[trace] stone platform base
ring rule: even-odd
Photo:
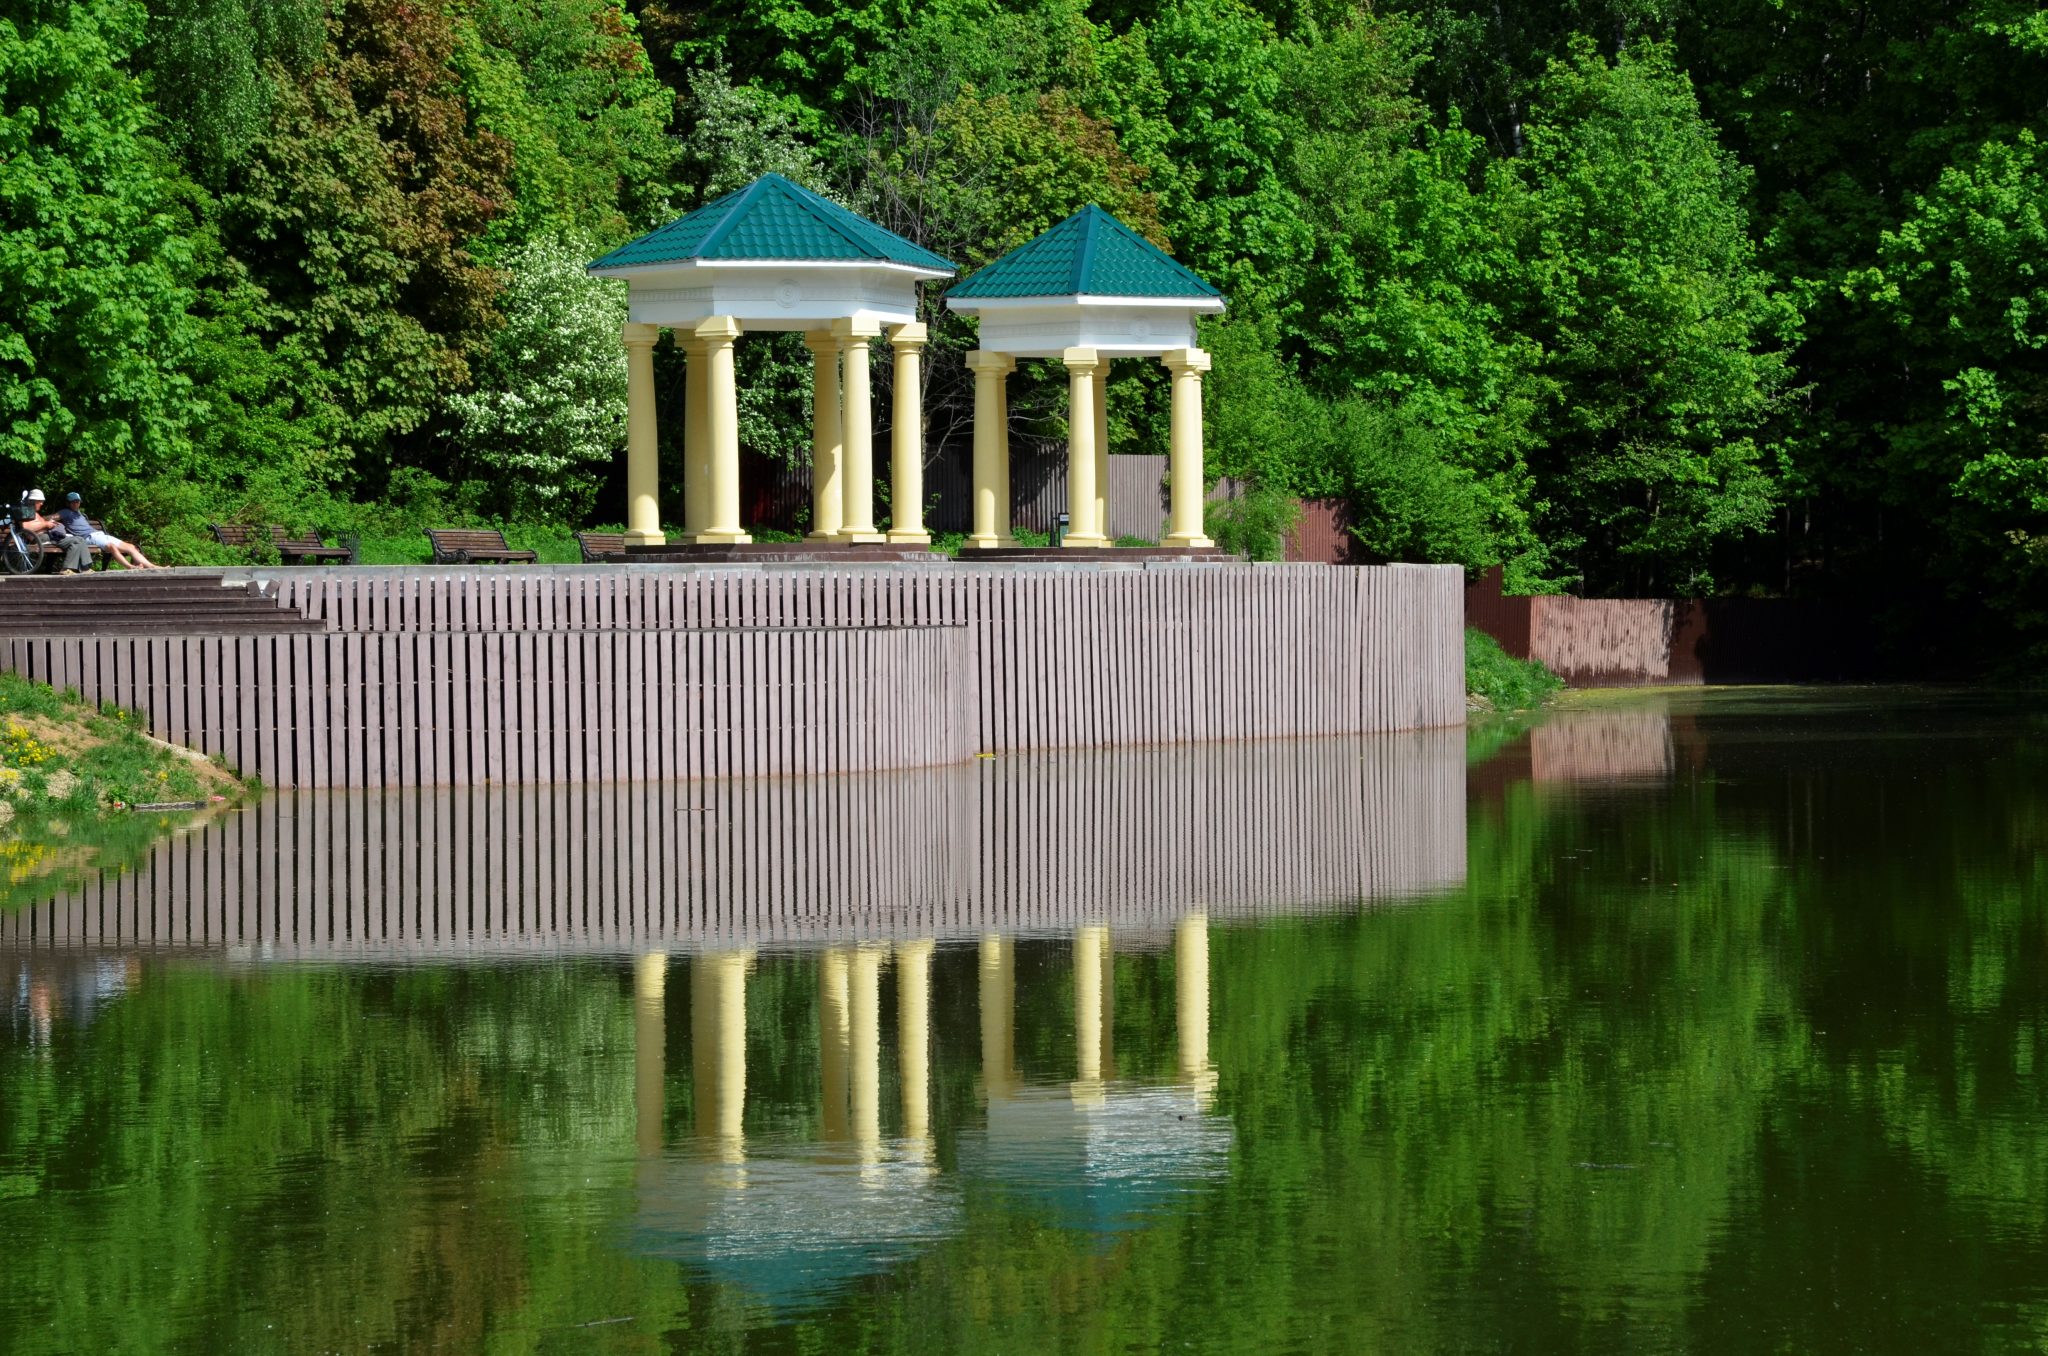
[[[1042,562],[1132,562],[1158,560],[1184,560],[1223,563],[1235,561],[1240,558],[1217,548],[1137,547],[1007,547],[988,549],[963,549],[959,557],[960,564],[1033,561]]]
[[[881,543],[821,543],[805,541],[732,544],[702,544],[626,545],[625,556],[628,563],[667,563],[690,564],[718,563],[775,564],[931,563],[945,562],[946,556],[922,547],[911,547]]]

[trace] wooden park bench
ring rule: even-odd
[[[623,533],[577,532],[575,537],[579,545],[584,563],[619,563],[625,560],[625,538]]]
[[[448,564],[537,562],[537,553],[532,550],[518,550],[509,547],[501,531],[494,529],[425,529],[432,551],[432,559],[434,564]]]
[[[293,537],[282,525],[272,524],[259,528],[242,524],[209,524],[220,545],[235,548],[246,548],[266,544],[275,549],[282,562],[289,565],[328,562],[356,564],[356,552],[348,547],[327,547],[316,533],[309,531]]]

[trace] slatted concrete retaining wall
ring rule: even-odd
[[[1063,931],[1087,922],[1161,933],[1192,909],[1223,917],[1310,912],[1455,888],[1465,877],[1464,738],[1456,729],[1389,737],[1027,755],[929,772],[633,786],[520,787],[279,795],[161,842],[138,870],[97,878],[63,898],[0,916],[0,948],[229,948],[250,959],[303,957],[386,960],[481,952],[619,951]]]
[[[1456,567],[1209,566],[1174,563],[1149,568],[1072,566],[719,569],[668,566],[299,570],[265,574],[286,601],[329,627],[326,636],[144,638],[96,637],[0,641],[0,665],[147,712],[154,735],[218,753],[277,787],[461,785],[882,770],[960,761],[976,753],[1315,736],[1440,727],[1463,722],[1462,590]]]
[[[278,788],[512,784],[836,773],[927,766],[965,760],[975,754],[968,631],[955,627],[899,628],[336,633],[323,635],[56,638],[0,641],[0,667],[148,713],[152,734],[226,759]]]

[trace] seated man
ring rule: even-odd
[[[82,507],[82,496],[74,490],[66,495],[66,507],[56,516],[72,534],[82,537],[95,547],[107,549],[126,567],[144,569],[161,568],[149,561],[137,547],[106,532],[93,528]]]
[[[40,489],[30,489],[23,500],[28,515],[21,518],[19,524],[22,528],[42,534],[50,544],[60,546],[64,552],[60,574],[71,575],[88,571],[92,564],[92,547],[86,539],[69,532],[63,523],[44,514],[44,497]]]

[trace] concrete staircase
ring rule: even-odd
[[[321,632],[324,627],[298,609],[285,606],[260,583],[227,583],[219,571],[181,570],[100,572],[70,576],[36,575],[0,578],[0,636],[26,639],[39,636],[257,634]]]

